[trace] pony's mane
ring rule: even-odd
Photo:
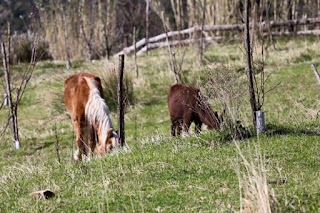
[[[109,109],[105,101],[101,96],[100,92],[94,80],[90,78],[84,77],[90,89],[90,91],[88,101],[85,108],[85,115],[88,120],[89,123],[92,124],[97,123],[99,127],[102,139],[102,141],[106,141],[109,128],[113,128],[111,120],[109,114]]]

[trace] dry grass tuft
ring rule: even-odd
[[[253,153],[249,146],[249,152],[247,158],[241,150],[239,144],[235,142],[235,144],[239,158],[236,164],[236,171],[238,178],[239,182],[240,194],[240,212],[268,213],[272,213],[272,203],[276,202],[274,194],[269,187],[267,183],[267,170],[265,164],[265,156],[261,152],[259,145],[255,146]]]
[[[103,95],[109,108],[112,111],[116,110],[117,102],[117,97],[118,71],[116,66],[112,63],[108,61],[104,61],[104,63],[96,69],[96,72],[98,72],[100,77],[101,77],[102,85],[104,91]],[[128,74],[124,73],[123,85],[124,93],[124,99],[126,107],[127,107],[134,104],[133,83],[132,77]]]

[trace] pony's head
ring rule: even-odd
[[[204,120],[204,122],[207,126],[209,130],[214,130],[212,129],[218,130],[220,129],[220,125],[221,121],[220,121],[218,113],[215,111],[209,111],[211,112],[206,112],[207,117]]]
[[[114,128],[109,128],[109,129],[107,132],[107,136],[105,141],[101,141],[100,142],[101,138],[105,138],[103,137],[99,137],[99,142],[96,149],[97,154],[101,156],[101,157],[105,156],[105,155],[110,153],[116,149],[118,148],[119,144],[118,136],[117,132],[112,129]]]
[[[222,123],[223,119],[223,115],[219,116],[217,112],[212,110],[212,109],[208,101],[208,98],[204,97],[202,94],[198,93],[199,103],[198,103],[199,108],[197,110],[198,115],[199,113],[199,117],[202,122],[207,125],[208,129],[211,130],[215,129],[216,130],[220,130],[220,124]]]
[[[214,111],[211,111],[210,116],[209,122],[208,125],[208,129],[211,130],[213,129],[220,130],[222,122],[224,121],[224,117],[225,111],[224,109],[223,111],[219,116],[218,112]]]

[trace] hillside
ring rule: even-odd
[[[319,194],[320,190],[319,180],[320,122],[319,118],[320,100],[319,86],[310,65],[320,63],[320,38],[301,37],[294,39],[279,38],[267,51],[265,69],[268,79],[266,87],[273,88],[266,96],[263,110],[266,114],[267,131],[263,134],[239,141],[228,140],[228,132],[207,131],[205,127],[199,136],[193,134],[189,137],[172,138],[170,134],[170,121],[166,102],[168,89],[173,83],[173,76],[168,67],[169,59],[166,49],[160,49],[138,57],[139,77],[135,77],[134,58],[125,57],[125,72],[132,77],[135,103],[127,109],[125,117],[125,128],[127,148],[101,159],[94,159],[88,162],[74,162],[72,158],[74,135],[69,117],[65,111],[63,101],[63,82],[66,77],[75,72],[85,71],[102,75],[111,66],[117,67],[117,58],[107,61],[100,60],[91,62],[73,61],[73,70],[66,72],[64,62],[43,61],[38,63],[19,108],[19,128],[21,139],[21,150],[13,150],[9,128],[1,138],[0,147],[0,212],[213,212],[249,210],[255,212],[264,204],[274,212],[318,212],[320,204]],[[245,63],[242,44],[229,42],[212,45],[205,50],[205,66],[197,65],[197,51],[192,47],[175,49],[177,61],[182,61],[184,81],[199,87],[206,95],[207,87],[223,88],[227,85],[208,85],[208,80],[220,74],[224,77],[233,72],[239,77],[229,87],[235,95],[231,97],[231,105],[240,102],[239,108],[231,108],[229,113],[237,116],[243,126],[252,133],[252,127],[244,69]],[[49,200],[38,200],[30,197],[29,193],[42,189],[51,189],[57,195]],[[207,94],[213,107],[220,112],[224,106],[226,100],[217,99]],[[3,126],[7,118],[7,107],[0,110],[0,121]],[[15,78],[19,80],[19,74],[26,68],[22,65],[14,67]],[[111,116],[115,127],[117,120],[114,108]],[[255,199],[257,194],[262,195],[263,204]],[[258,47],[253,58],[259,59]],[[237,82],[242,90],[236,90]],[[269,193],[264,196],[264,188]]]

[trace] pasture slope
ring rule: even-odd
[[[19,108],[19,127],[21,139],[21,149],[17,151],[13,149],[9,130],[1,137],[0,148],[0,212],[238,212],[242,210],[256,212],[262,207],[273,212],[319,212],[320,200],[320,122],[319,118],[320,106],[320,87],[313,74],[310,63],[320,63],[320,38],[308,38],[303,37],[295,39],[279,39],[268,51],[265,69],[267,75],[271,74],[266,86],[270,88],[280,83],[277,87],[267,94],[263,109],[266,113],[267,130],[265,134],[240,141],[227,140],[227,132],[209,132],[205,130],[198,136],[184,137],[173,139],[170,135],[170,124],[166,101],[166,94],[174,79],[168,68],[169,59],[166,49],[151,51],[148,56],[138,56],[139,78],[135,78],[133,59],[127,56],[125,60],[125,73],[132,75],[135,100],[135,104],[127,109],[125,117],[125,130],[128,149],[122,150],[103,159],[94,159],[88,162],[77,163],[72,160],[72,155],[74,135],[70,119],[66,113],[63,104],[63,81],[69,75],[63,62],[39,62]],[[243,46],[237,43],[221,43],[207,48],[205,52],[206,67],[199,67],[196,62],[197,54],[195,48],[175,49],[178,62],[184,56],[182,68],[186,81],[202,88],[206,79],[203,71],[208,67],[221,69],[221,65],[238,72],[245,81]],[[116,57],[113,62],[98,61],[89,63],[75,62],[72,72],[87,71],[100,74],[112,63],[118,65]],[[251,129],[250,110],[245,89],[239,118],[246,129]],[[50,189],[57,194],[51,199],[46,200],[30,198],[29,193],[43,189]],[[0,110],[1,126],[5,123],[7,116],[7,107]],[[13,67],[17,79],[24,65]],[[221,110],[222,103],[212,101],[212,105]],[[117,120],[114,111],[111,115],[115,127]],[[259,51],[257,47],[255,58],[259,59]]]

